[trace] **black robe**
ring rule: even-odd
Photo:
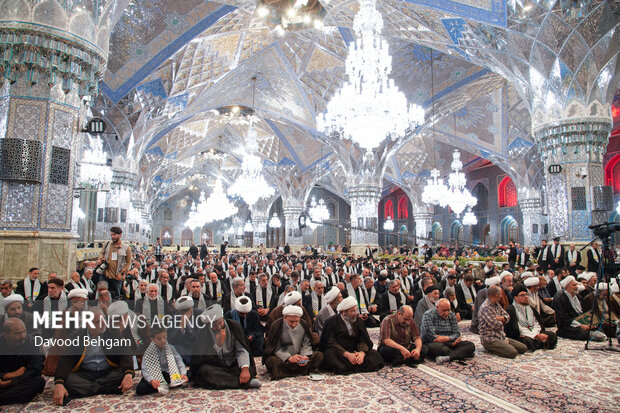
[[[540,315],[535,308],[532,308],[534,316],[541,328],[540,333],[548,335],[548,342],[546,344],[528,337],[521,337],[516,310],[512,303],[506,310],[510,317],[509,322],[505,324],[504,328],[506,336],[521,342],[527,346],[529,351],[534,351],[543,348],[555,348],[557,341],[557,337],[555,333],[550,331],[545,330],[544,323]]]
[[[590,335],[589,332],[584,330],[579,327],[570,326],[573,320],[580,315],[573,307],[567,295],[564,291],[560,291],[554,298],[552,305],[555,311],[555,315],[558,328],[557,333],[558,336],[570,339],[583,341],[588,340]]]

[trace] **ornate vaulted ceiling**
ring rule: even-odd
[[[344,80],[344,65],[348,45],[353,39],[352,20],[359,6],[356,0],[321,1],[326,10],[325,28],[293,31],[279,37],[255,15],[256,2],[248,0],[211,2],[200,0],[131,0],[112,31],[108,69],[91,110],[103,116],[113,125],[117,137],[106,140],[108,154],[140,169],[140,188],[155,205],[185,190],[193,181],[205,184],[221,172],[225,181],[232,181],[243,155],[248,123],[220,115],[213,109],[233,105],[251,107],[256,111],[259,148],[265,164],[296,165],[302,172],[325,160],[330,172],[319,182],[342,196],[344,171],[329,147],[317,139],[315,119]],[[587,103],[594,100],[610,102],[617,86],[617,7],[615,2],[583,0],[579,2],[514,0],[378,0],[378,9],[382,13],[393,59],[393,78],[409,100],[425,107],[427,122],[415,137],[394,154],[386,169],[386,180],[413,189],[435,164],[447,173],[454,146],[465,151],[464,164],[484,157],[506,170],[520,186],[540,186],[540,160],[531,135],[531,113],[536,110],[537,96],[532,84],[563,103],[575,98]],[[208,152],[212,149],[228,155],[218,164]]]

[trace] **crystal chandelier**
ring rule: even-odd
[[[277,214],[277,213],[274,212],[272,217],[269,222],[269,227],[272,228],[280,228],[282,224]]]
[[[383,228],[383,229],[390,232],[394,230],[394,222],[390,216],[389,215],[384,223]]]
[[[448,194],[447,198],[448,204],[454,213],[458,216],[467,208],[475,206],[477,203],[477,199],[470,194],[469,190],[465,187],[466,183],[465,174],[461,170],[463,165],[460,159],[460,151],[456,148],[453,153],[453,161],[451,165],[453,172],[448,177]]]
[[[263,176],[262,171],[262,163],[260,157],[254,155],[258,150],[258,144],[256,138],[256,132],[253,127],[253,119],[251,119],[249,128],[245,154],[242,163],[241,173],[234,183],[228,188],[228,196],[239,196],[250,206],[254,205],[260,198],[264,198],[272,196],[275,192],[273,187],[269,185]]]
[[[329,218],[329,212],[325,204],[323,199],[319,199],[318,204],[314,195],[311,199],[311,204],[308,213],[311,220],[315,223],[321,223]]]
[[[89,136],[89,148],[84,151],[83,154],[82,159],[78,162],[80,166],[80,183],[87,184],[99,188],[105,184],[111,182],[113,175],[113,171],[106,163],[107,155],[103,148],[103,141],[98,138]]]
[[[462,220],[462,224],[465,225],[475,225],[478,223],[476,215],[473,213],[471,208],[468,208],[467,212],[464,215]]]
[[[252,220],[248,220],[245,225],[244,228],[244,232],[253,232],[253,225],[251,221]]]
[[[439,205],[444,208],[447,204],[448,200],[447,201],[448,188],[440,177],[440,173],[438,169],[433,169],[431,172],[431,177],[427,181],[422,193],[422,202],[433,205]]]
[[[204,192],[203,192],[198,203],[190,213],[189,218],[185,225],[191,228],[196,228],[201,227],[207,223],[224,219],[239,212],[236,206],[230,202],[223,190],[223,185],[220,177],[218,177],[215,184],[213,191],[206,201]]]
[[[352,140],[368,151],[376,147],[387,138],[394,140],[404,135],[408,129],[416,127],[424,121],[424,110],[418,105],[409,105],[405,96],[395,85],[393,80],[389,78],[392,68],[392,59],[387,41],[380,37],[383,27],[383,18],[376,8],[376,0],[361,0],[361,7],[354,19],[353,27],[358,39],[351,43],[346,61],[346,71],[347,79],[328,104],[326,112],[317,120],[317,129],[328,135],[337,133],[342,138]]]

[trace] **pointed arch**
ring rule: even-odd
[[[613,188],[613,193],[616,194],[620,193],[620,152],[610,159],[605,166],[605,184]]]
[[[498,203],[499,207],[513,207],[517,205],[517,193],[516,188],[513,181],[509,176],[505,176],[501,181],[498,187]]]
[[[404,196],[399,199],[398,204],[398,219],[407,219],[408,217],[408,201],[407,197]]]
[[[389,199],[387,199],[385,204],[384,211],[384,218],[387,219],[388,217],[393,218],[394,218],[394,211],[393,202]]]
[[[516,244],[519,240],[519,227],[517,221],[510,214],[501,221],[500,226],[500,244],[507,244],[511,241],[514,241]]]

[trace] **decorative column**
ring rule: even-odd
[[[604,185],[603,158],[612,125],[610,116],[604,117],[593,117],[571,118],[545,124],[534,128],[534,134],[539,146],[545,164],[546,199],[549,218],[549,238],[560,236],[563,242],[588,241],[592,236],[588,225],[605,222],[607,217],[607,212],[595,210],[600,208],[595,206],[593,190],[598,186]],[[549,171],[550,166],[560,166],[561,171]]]
[[[531,247],[540,245],[542,230],[542,209],[540,193],[536,189],[519,188],[518,191],[519,206],[521,210],[523,221],[522,227],[524,238],[523,245]],[[534,234],[534,227],[536,224],[537,230]]]
[[[303,238],[302,231],[299,227],[299,218],[304,209],[303,206],[303,201],[294,199],[283,199],[283,210],[285,230],[285,242],[291,247],[291,251],[300,249],[303,245]]]
[[[3,2],[0,28],[0,278],[22,279],[30,267],[41,267],[43,281],[51,270],[65,278],[75,267],[75,234],[71,231],[74,179],[78,132],[83,125],[83,119],[79,119],[85,98],[96,92],[98,82],[104,73],[107,60],[110,18],[116,7],[115,0],[102,5],[100,1],[85,0],[78,2],[37,1],[33,2]]]
[[[351,252],[355,254],[363,254],[367,245],[369,245],[373,248],[378,247],[378,206],[381,196],[381,187],[370,185],[361,185],[348,188],[348,196],[351,207]],[[353,228],[359,228],[359,231]]]
[[[269,211],[273,202],[276,197],[272,196],[273,197],[259,199],[255,204],[250,207],[252,222],[254,230],[253,237],[253,244],[256,248],[262,243],[266,248],[267,242],[267,235],[266,235],[269,218]]]
[[[123,238],[128,241],[131,235],[129,229],[129,213],[132,206],[131,195],[134,190],[137,177],[136,171],[117,167],[112,167],[113,174],[111,184],[111,189],[108,193],[103,192],[99,192],[97,198],[98,205],[96,239],[99,240],[106,240],[110,238],[109,229],[114,226],[119,226],[123,231]]]
[[[413,216],[415,224],[416,244],[420,246],[431,241],[429,238],[429,234],[432,230],[433,214],[433,207],[424,205],[423,206],[419,206],[415,205],[413,209]]]

